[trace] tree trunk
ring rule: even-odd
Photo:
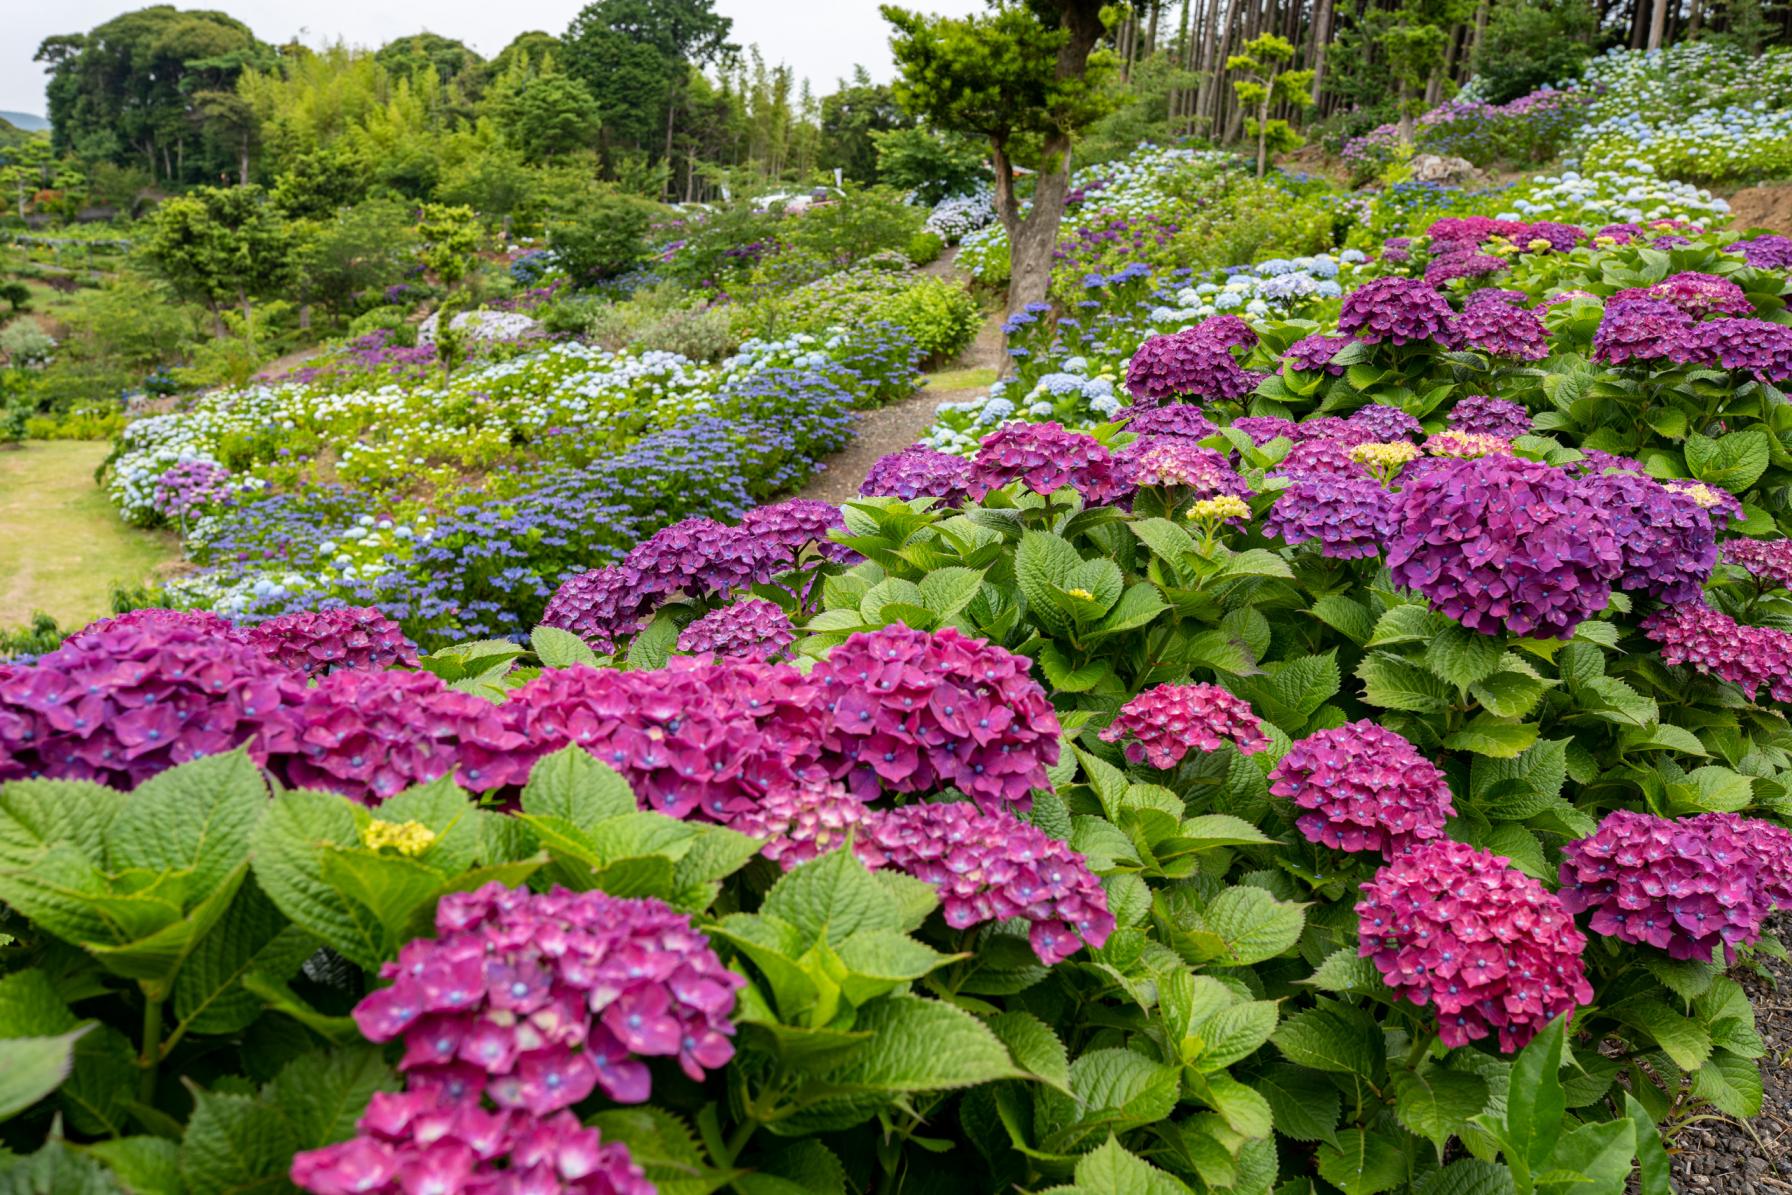
[[[1647,46],[1648,50],[1656,50],[1662,47],[1668,11],[1668,0],[1653,0],[1653,8]]]
[[[250,136],[247,126],[245,126],[240,147],[239,170],[239,185],[245,187],[249,185],[250,154]]]
[[[1702,29],[1704,0],[1693,0],[1691,11],[1684,35],[1686,39],[1695,39]]]
[[[1151,6],[1144,49],[1144,53],[1147,58],[1155,53],[1157,46],[1161,5],[1161,0],[1151,0]]]
[[[1310,61],[1315,72],[1311,94],[1315,106],[1320,102],[1323,87],[1327,45],[1329,41],[1332,12],[1332,0],[1317,0],[1312,29]]]
[[[1197,119],[1208,117],[1210,102],[1217,76],[1216,51],[1219,33],[1220,9],[1220,0],[1207,0],[1206,14],[1202,28],[1202,50],[1200,58],[1200,77],[1193,116]]]
[[[1473,36],[1469,59],[1471,70],[1475,69],[1480,54],[1490,10],[1490,0],[1480,0],[1475,15]]]

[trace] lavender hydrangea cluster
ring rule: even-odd
[[[824,501],[798,498],[756,507],[742,515],[738,525],[739,533],[753,542],[768,560],[773,572],[783,572],[796,566],[804,552],[812,550],[824,558],[838,562],[852,562],[858,559],[855,553],[832,540],[831,534],[846,527],[840,507]]]
[[[1299,437],[1298,425],[1285,418],[1270,416],[1246,416],[1234,420],[1230,426],[1243,432],[1250,437],[1254,445],[1260,447],[1277,438],[1295,439]]]
[[[1451,790],[1442,772],[1403,737],[1366,719],[1319,731],[1296,742],[1269,773],[1269,792],[1292,801],[1302,812],[1296,816],[1296,826],[1310,841],[1345,851],[1377,851],[1390,858],[1427,841],[1442,838],[1446,821],[1455,814]]]
[[[532,893],[493,882],[471,893],[448,894],[436,908],[436,938],[411,940],[380,973],[390,984],[367,995],[352,1012],[362,1035],[377,1043],[403,1037],[407,1049],[399,1065],[409,1091],[443,1092],[477,1106],[482,1097],[498,1107],[541,1118],[570,1107],[597,1090],[620,1103],[640,1103],[650,1095],[651,1077],[643,1058],[674,1058],[693,1082],[726,1064],[733,1055],[731,1014],[743,979],[725,968],[690,919],[655,899],[619,899],[597,891]]]
[[[1620,547],[1621,564],[1616,583],[1621,590],[1640,593],[1669,604],[1695,600],[1700,594],[1717,561],[1716,534],[1708,514],[1693,501],[1647,477],[1623,472],[1582,478],[1577,484],[1581,493],[1601,513]]]
[[[1580,622],[1605,608],[1611,586],[1622,572],[1622,549],[1609,524],[1568,473],[1534,461],[1505,456],[1486,456],[1479,459],[1441,462],[1406,487],[1396,502],[1394,528],[1387,541],[1386,559],[1395,584],[1421,592],[1437,609],[1479,633],[1566,638]]]
[[[1763,320],[1719,318],[1692,325],[1675,348],[1674,359],[1684,364],[1709,366],[1750,374],[1762,381],[1782,382],[1792,378],[1792,329]]]
[[[825,747],[835,762],[832,770],[868,801],[883,787],[898,792],[930,792],[946,785],[956,786],[985,808],[1031,807],[1030,789],[1046,785],[1046,768],[1058,762],[1060,725],[1046,692],[1030,676],[1028,659],[950,628],[930,633],[895,624],[874,632],[854,634],[833,649],[810,673],[828,717]]]
[[[157,478],[152,494],[151,505],[157,514],[168,519],[183,520],[208,508],[228,501],[233,493],[230,470],[212,460],[194,459],[176,463]]]
[[[1541,320],[1531,311],[1506,299],[1502,291],[1480,291],[1470,296],[1454,323],[1454,335],[1462,346],[1481,350],[1494,357],[1530,361],[1542,360],[1549,355],[1548,334]]]
[[[1736,949],[1759,941],[1765,919],[1776,909],[1792,906],[1792,836],[1784,828],[1731,813],[1707,813],[1677,820],[1619,809],[1606,815],[1593,835],[1565,846],[1560,867],[1560,900],[1570,913],[1592,912],[1588,927],[1595,933],[1661,949],[1674,959],[1710,961],[1719,949],[1733,963]]]
[[[696,655],[705,654],[764,663],[776,661],[786,655],[794,639],[794,631],[788,615],[777,604],[763,598],[747,598],[707,613],[682,629],[676,642],[678,652]]]
[[[1229,741],[1243,754],[1255,754],[1270,744],[1249,704],[1217,685],[1200,683],[1168,683],[1150,687],[1127,702],[1099,737],[1105,742],[1127,741],[1124,750],[1127,759],[1136,764],[1143,760],[1160,769],[1174,768],[1191,749],[1210,753]]]
[[[1434,286],[1419,280],[1394,277],[1384,277],[1369,281],[1344,298],[1339,319],[1339,330],[1370,344],[1390,342],[1396,345],[1433,341],[1446,345],[1454,344],[1454,314],[1445,298]]]
[[[1673,479],[1662,482],[1664,488],[1683,496],[1705,511],[1720,531],[1729,523],[1743,518],[1743,509],[1739,500],[1723,488],[1705,483],[1681,479]]]
[[[416,648],[399,626],[374,607],[347,607],[285,614],[246,629],[242,634],[246,641],[282,665],[314,677],[340,669],[375,669],[395,666],[414,667],[418,661]]]
[[[1370,475],[1364,464],[1353,455],[1353,449],[1360,444],[1369,442],[1366,429],[1362,429],[1362,439],[1343,436],[1324,436],[1300,440],[1276,466],[1277,473],[1297,480],[1319,477],[1343,479],[1366,478]]]
[[[1499,856],[1446,838],[1423,844],[1388,861],[1361,890],[1363,899],[1357,904],[1359,955],[1371,959],[1387,985],[1414,1005],[1435,1007],[1440,1040],[1452,1049],[1494,1035],[1502,1052],[1516,1052],[1553,1019],[1593,1000],[1582,955],[1587,941],[1560,900]]]
[[[1722,556],[1725,561],[1742,567],[1759,581],[1773,588],[1792,590],[1792,541],[1784,538],[1766,541],[1742,538],[1725,540],[1722,546]]]
[[[1029,940],[1038,959],[1049,966],[1065,960],[1083,946],[1100,947],[1116,927],[1102,884],[1077,852],[1005,810],[984,811],[964,802],[905,805],[880,814],[872,825],[868,840],[893,868],[927,882],[939,892],[947,925],[960,931],[988,921],[1021,918],[1029,922]]]
[[[1469,395],[1458,401],[1446,417],[1446,423],[1454,431],[1490,435],[1509,440],[1531,433],[1533,424],[1529,412],[1520,404],[1485,395]]]
[[[1234,347],[1248,347],[1256,343],[1256,334],[1237,316],[1215,316],[1194,327],[1169,334],[1153,336],[1142,343],[1127,365],[1127,389],[1142,403],[1159,403],[1178,398],[1235,400],[1252,391],[1260,379],[1239,366],[1231,351]]]
[[[978,496],[1018,481],[1034,493],[1048,495],[1068,486],[1074,488],[1090,504],[1112,502],[1130,490],[1123,467],[1095,437],[1068,431],[1056,422],[1007,424],[985,438],[972,460],[970,492]]]
[[[1346,367],[1332,362],[1344,347],[1353,342],[1348,336],[1313,333],[1294,342],[1283,355],[1283,360],[1297,370],[1305,372],[1317,372],[1324,371],[1334,376],[1342,376]]]
[[[1363,558],[1378,555],[1393,529],[1395,498],[1380,484],[1371,478],[1310,474],[1296,479],[1280,493],[1263,524],[1264,535],[1295,545],[1317,539],[1323,556],[1341,559]]]
[[[1792,270],[1792,239],[1775,234],[1765,234],[1749,240],[1739,241],[1728,246],[1728,252],[1741,252],[1750,267],[1765,270]]]
[[[1125,422],[1127,431],[1142,437],[1175,437],[1198,440],[1214,435],[1218,430],[1198,406],[1186,403],[1172,403],[1157,407],[1123,406],[1112,416],[1111,422]]]
[[[1695,272],[1677,273],[1647,287],[1621,290],[1612,295],[1608,303],[1625,302],[1640,298],[1667,302],[1697,321],[1711,315],[1753,315],[1754,308],[1741,287],[1732,281],[1713,275]]]
[[[1658,610],[1643,621],[1641,628],[1646,637],[1659,645],[1662,662],[1672,665],[1687,665],[1699,672],[1738,685],[1752,702],[1764,686],[1774,701],[1792,701],[1792,634],[1773,628],[1744,625],[1700,600]]]
[[[1603,364],[1622,365],[1632,362],[1646,363],[1676,360],[1685,354],[1684,347],[1693,333],[1694,323],[1691,317],[1674,305],[1665,301],[1645,298],[1633,298],[1607,303],[1593,340],[1593,357]]]
[[[1140,438],[1123,447],[1118,454],[1134,484],[1141,487],[1164,487],[1188,490],[1199,499],[1223,494],[1246,499],[1252,492],[1224,455],[1186,438],[1151,436]]]
[[[968,459],[928,448],[916,446],[882,457],[872,465],[859,491],[862,496],[894,497],[908,502],[923,497],[937,498],[947,507],[958,507],[966,501],[970,490],[970,463]]]
[[[1346,421],[1349,425],[1360,428],[1366,433],[1367,439],[1384,442],[1417,437],[1423,435],[1423,427],[1417,419],[1399,407],[1378,403],[1370,403],[1353,412]]]

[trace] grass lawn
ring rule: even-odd
[[[179,558],[174,537],[127,527],[95,484],[92,474],[110,450],[106,442],[29,442],[21,447],[0,448],[0,626],[17,626],[40,609],[73,628],[110,611],[109,594],[114,583],[139,584],[161,565]]]

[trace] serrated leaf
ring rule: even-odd
[[[841,849],[801,865],[783,875],[764,899],[761,912],[789,923],[810,940],[823,938],[836,945],[854,933],[873,930],[901,931],[900,919],[883,889],[852,851]]]
[[[287,922],[252,879],[244,883],[217,926],[202,939],[177,976],[173,990],[173,1010],[177,1027],[184,1032],[207,1034],[231,1034],[246,1028],[263,1010],[262,1000],[242,988],[243,977],[257,971],[277,980],[288,980],[321,943],[317,937]]]
[[[1759,1068],[1753,1061],[1719,1049],[1692,1076],[1693,1093],[1727,1115],[1745,1119],[1759,1116],[1762,1107],[1764,1088]]]
[[[593,649],[578,636],[569,631],[553,626],[542,625],[534,628],[530,636],[531,645],[537,657],[544,666],[551,668],[565,668],[578,665],[597,666],[598,658]]]
[[[570,745],[541,758],[533,765],[521,797],[521,808],[525,813],[561,817],[581,827],[638,810],[637,802],[627,781],[618,773],[577,746]]]
[[[356,1046],[329,1051],[318,1051],[298,1057],[286,1065],[267,1086],[266,1095],[288,1123],[301,1149],[313,1149],[353,1137],[357,1122],[375,1092],[400,1090],[401,1084],[376,1047]]]
[[[1484,1079],[1475,1074],[1432,1068],[1421,1072],[1403,1071],[1394,1075],[1395,1113],[1400,1123],[1409,1130],[1431,1141],[1439,1152],[1440,1161],[1447,1141],[1465,1130],[1470,1118],[1483,1110],[1488,1100],[1488,1088]]]
[[[1077,1160],[1074,1173],[1077,1188],[1091,1195],[1187,1195],[1189,1188],[1179,1180],[1125,1150],[1111,1135],[1104,1144]]]
[[[1407,1172],[1406,1160],[1399,1149],[1390,1141],[1381,1135],[1354,1128],[1338,1131],[1336,1143],[1321,1144],[1316,1157],[1319,1174],[1347,1195],[1371,1195],[1394,1188],[1405,1180]]]
[[[1278,1065],[1270,1068],[1256,1079],[1256,1087],[1269,1103],[1277,1132],[1294,1140],[1336,1143],[1336,1131],[1342,1099],[1336,1087],[1311,1071],[1284,1065]]]
[[[288,1190],[287,1174],[299,1141],[286,1119],[275,1107],[250,1096],[199,1091],[194,1093],[195,1105],[181,1146],[180,1172],[189,1195],[239,1195],[246,1192],[276,1192]]]
[[[1380,1053],[1358,1028],[1345,1022],[1334,1013],[1324,1009],[1311,1009],[1282,1022],[1271,1039],[1289,1061],[1315,1070],[1343,1074],[1373,1074],[1381,1062]]]
[[[114,871],[140,867],[146,871],[190,871],[193,892],[207,894],[215,890],[248,857],[251,835],[267,804],[268,791],[261,773],[243,750],[195,760],[160,773],[137,787],[113,820],[106,833],[108,861]]]
[[[1478,634],[1454,623],[1449,623],[1426,645],[1424,663],[1435,675],[1462,690],[1490,677],[1499,669],[1505,649],[1499,639]]]
[[[1201,918],[1205,932],[1217,939],[1218,944],[1209,961],[1235,966],[1249,966],[1276,956],[1293,947],[1306,923],[1301,906],[1279,901],[1261,888],[1242,886],[1224,889],[1203,910]]]
[[[1068,1054],[1057,1034],[1041,1020],[1027,1012],[1013,1011],[995,1015],[986,1022],[993,1034],[1007,1046],[1016,1064],[1041,1081],[1068,1094],[1070,1090],[1070,1075]]]
[[[1415,1189],[1415,1195],[1516,1195],[1516,1187],[1510,1170],[1496,1163],[1475,1159],[1462,1159],[1454,1162],[1424,1179]]]
[[[1445,713],[1457,696],[1449,685],[1421,666],[1399,658],[1382,654],[1365,655],[1355,674],[1363,683],[1363,700],[1371,705],[1420,713]]]
[[[918,1092],[948,1090],[1001,1079],[1026,1077],[1000,1039],[976,1018],[952,1005],[912,996],[893,996],[862,1008],[854,1029],[872,1034],[863,1048],[854,1052],[842,1065],[829,1071],[819,1083],[829,1094],[882,1093],[893,1097]]]
[[[8,1119],[53,1093],[68,1077],[73,1067],[75,1043],[94,1026],[90,1024],[53,1036],[29,1037],[8,1037],[0,1040],[0,1121]]]

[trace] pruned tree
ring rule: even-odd
[[[1287,70],[1286,66],[1295,56],[1295,47],[1286,39],[1276,34],[1265,34],[1245,43],[1242,54],[1231,56],[1226,63],[1227,71],[1246,74],[1245,78],[1235,80],[1233,86],[1240,103],[1256,111],[1247,121],[1246,132],[1255,139],[1257,148],[1256,176],[1264,178],[1270,151],[1283,152],[1297,148],[1303,141],[1285,119],[1270,119],[1271,106],[1279,103],[1298,108],[1310,106],[1313,102],[1310,92],[1314,70]]]

